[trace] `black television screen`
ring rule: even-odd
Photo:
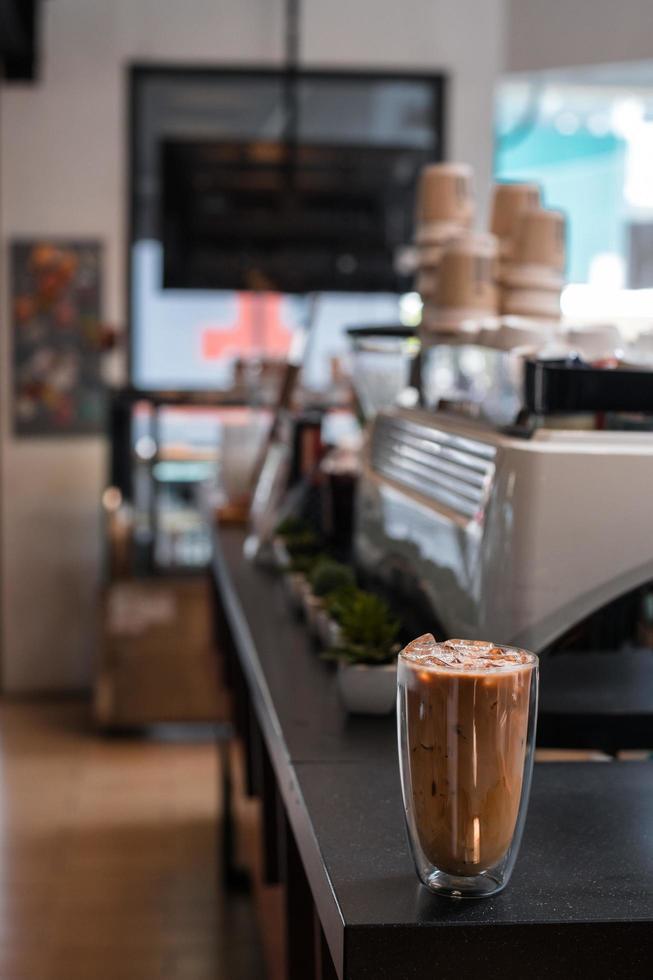
[[[164,288],[262,290],[296,293],[319,291],[406,291],[411,283],[398,260],[403,247],[412,241],[414,192],[419,167],[429,159],[428,151],[411,147],[324,143],[289,146],[279,141],[186,141],[166,140],[162,142],[162,207],[161,224],[164,258]]]

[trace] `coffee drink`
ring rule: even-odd
[[[464,877],[481,875],[499,865],[506,856],[515,836],[525,782],[531,772],[526,761],[530,757],[529,730],[533,709],[533,678],[537,670],[537,657],[522,650],[477,641],[453,640],[438,644],[427,634],[407,646],[399,658],[400,723],[405,727],[402,766],[404,797],[416,862],[452,876]]]

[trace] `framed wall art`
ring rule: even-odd
[[[15,241],[10,244],[10,275],[13,366],[13,429],[17,436],[79,435],[100,433],[104,430],[105,400],[101,372],[102,353],[106,342],[105,329],[101,316],[101,271],[102,247],[98,241],[40,239]]]

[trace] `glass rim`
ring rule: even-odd
[[[515,651],[528,657],[525,662],[482,668],[474,666],[465,668],[450,664],[444,664],[422,663],[405,654],[406,646],[399,651],[398,659],[417,670],[431,671],[437,673],[445,672],[454,675],[484,677],[523,671],[539,667],[539,655],[518,645],[510,644],[492,643],[492,646],[504,651]],[[483,644],[490,645],[491,641],[465,640],[470,644]],[[440,646],[449,641],[438,641],[435,646]]]

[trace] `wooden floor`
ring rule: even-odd
[[[218,792],[216,745],[156,743],[133,739],[103,739],[91,731],[86,705],[76,702],[59,703],[0,703],[0,980],[258,980],[264,976],[260,943],[250,900],[222,896],[216,864]]]

